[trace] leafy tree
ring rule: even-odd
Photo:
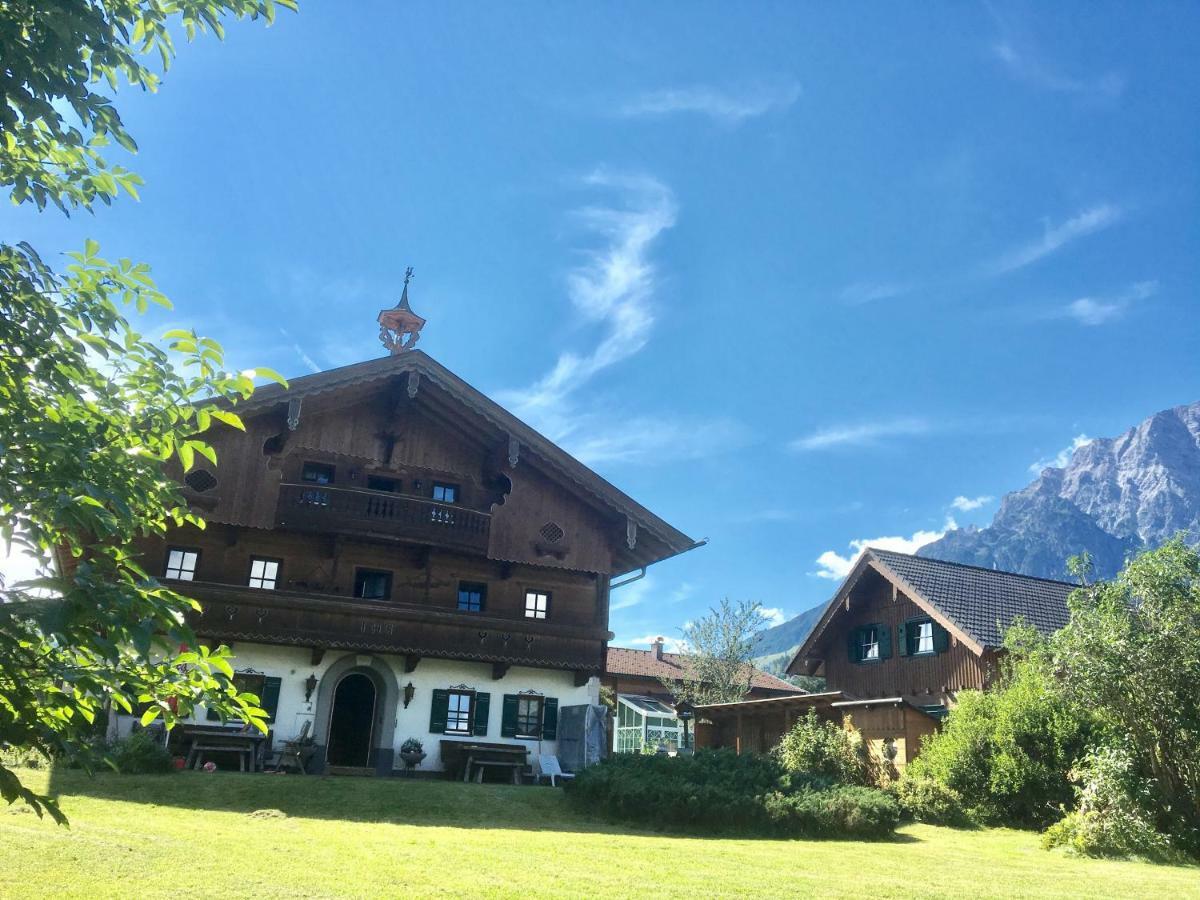
[[[749,690],[754,671],[751,661],[757,632],[764,626],[758,602],[742,601],[733,605],[726,597],[718,607],[711,608],[708,614],[682,628],[683,646],[688,678],[662,679],[663,684],[677,699],[693,705],[736,701],[742,699]]]
[[[256,697],[234,689],[228,649],[200,648],[184,619],[198,604],[157,583],[138,566],[133,549],[135,541],[187,522],[202,527],[163,468],[170,462],[186,472],[197,454],[217,461],[203,434],[211,427],[242,427],[232,406],[253,392],[253,377],[268,371],[226,372],[220,345],[189,331],[168,333],[175,358],[133,329],[120,308],[170,304],[152,282],[146,264],[104,260],[91,240],[60,276],[27,244],[0,244],[0,538],[44,561],[39,579],[0,587],[0,743],[35,749],[46,756],[69,757],[90,767],[99,759],[94,726],[104,708],[143,709],[143,724],[161,716],[169,726],[199,701],[265,728]],[[110,98],[95,90],[103,82],[115,90],[120,81],[152,91],[159,80],[138,58],[157,50],[165,70],[174,53],[171,27],[221,34],[223,17],[274,17],[273,0],[16,0],[0,4],[0,185],[10,188],[13,203],[53,204],[64,212],[110,202],[122,188],[135,197],[140,178],[104,159],[99,150],[114,139],[129,151],[136,148]],[[26,788],[13,771],[0,764],[0,795],[65,821],[55,802]],[[59,111],[66,102],[80,122],[69,125]]]
[[[1114,581],[1096,583],[1075,591],[1070,600],[1071,620],[1054,640],[1054,660],[1066,698],[1079,709],[1094,711],[1106,733],[1106,742],[1115,752],[1095,757],[1082,771],[1083,798],[1110,796],[1109,784],[1129,785],[1129,801],[1182,851],[1200,857],[1200,611],[1200,555],[1179,537],[1130,561]],[[1095,817],[1123,807],[1110,800],[1092,802],[1086,812]]]
[[[1048,643],[1031,626],[1015,625],[1006,635],[1007,652],[996,687],[986,692],[962,691],[942,730],[923,741],[920,755],[907,766],[898,789],[902,801],[916,818],[951,823],[967,820],[978,823],[1042,827],[1053,821],[1074,797],[1068,772],[1084,752],[1090,732],[1089,716],[1065,704],[1053,673]]]
[[[827,779],[840,784],[868,784],[871,779],[868,753],[861,735],[851,727],[819,719],[815,709],[810,708],[805,716],[796,721],[774,749],[774,755],[787,772]]]

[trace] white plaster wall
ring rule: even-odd
[[[322,679],[326,670],[344,657],[369,659],[377,667],[390,667],[403,695],[404,686],[412,682],[415,694],[407,710],[401,701],[397,704],[394,748],[397,753],[404,740],[412,736],[421,740],[428,755],[421,767],[421,771],[441,771],[440,742],[443,738],[464,739],[428,732],[433,690],[464,684],[477,691],[491,694],[486,741],[524,745],[530,748],[530,758],[541,753],[557,754],[557,741],[522,740],[500,737],[503,695],[533,690],[558,699],[560,707],[599,702],[599,680],[592,677],[585,686],[575,687],[573,672],[512,666],[501,680],[493,681],[491,663],[423,658],[413,673],[404,673],[404,657],[390,655],[331,650],[325,653],[320,665],[312,666],[310,649],[238,642],[233,648],[235,670],[251,669],[282,679],[278,708],[273,726],[275,746],[298,735],[304,721],[331,714],[329,709],[317,709],[320,686],[306,703],[304,683],[311,673]],[[121,715],[118,729],[122,735],[128,733],[135,719]],[[190,722],[207,723],[205,710],[200,708]],[[397,754],[396,767],[403,767]]]

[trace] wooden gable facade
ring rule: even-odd
[[[603,672],[608,631],[609,578],[689,549],[696,544],[419,351],[410,351],[264,388],[238,410],[246,425],[245,433],[220,424],[207,437],[217,451],[219,466],[195,469],[185,477],[186,496],[209,523],[207,530],[177,529],[164,544],[145,546],[147,570],[166,574],[172,550],[193,553],[186,592],[204,604],[196,629],[205,638],[310,647],[315,658],[329,648],[401,653],[413,664],[425,656],[516,665],[570,669],[580,681]],[[273,563],[271,590],[253,578],[264,562]]]

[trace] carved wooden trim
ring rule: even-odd
[[[404,665],[404,674],[410,674],[415,671],[422,657],[416,654],[406,654]]]
[[[509,434],[508,439],[508,454],[507,458],[510,468],[514,467],[518,464],[520,453],[520,441],[515,437]]]
[[[509,663],[495,662],[492,665],[492,680],[496,681],[500,680],[506,675],[510,667]]]
[[[311,665],[315,667],[320,665],[324,657],[326,650],[324,647],[313,647],[311,650]]]
[[[301,411],[303,397],[294,397],[289,402],[287,416],[287,425],[289,431],[295,431],[300,423]]]
[[[637,542],[637,532],[638,528],[637,523],[631,516],[626,516],[626,542],[629,550],[635,550]]]
[[[411,399],[415,399],[419,391],[421,375],[418,371],[413,370],[408,372],[407,378],[406,389],[407,396]]]

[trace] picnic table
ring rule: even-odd
[[[444,766],[456,774],[461,765],[462,779],[466,783],[473,779],[478,783],[482,783],[484,772],[489,768],[509,770],[513,784],[520,784],[522,774],[527,766],[528,748],[522,745],[450,740],[441,740],[441,755]]]
[[[262,751],[269,736],[255,729],[232,728],[215,725],[185,725],[181,727],[183,739],[188,748],[185,767],[198,769],[203,765],[205,753],[233,753],[238,755],[240,771],[256,772],[260,767]]]

